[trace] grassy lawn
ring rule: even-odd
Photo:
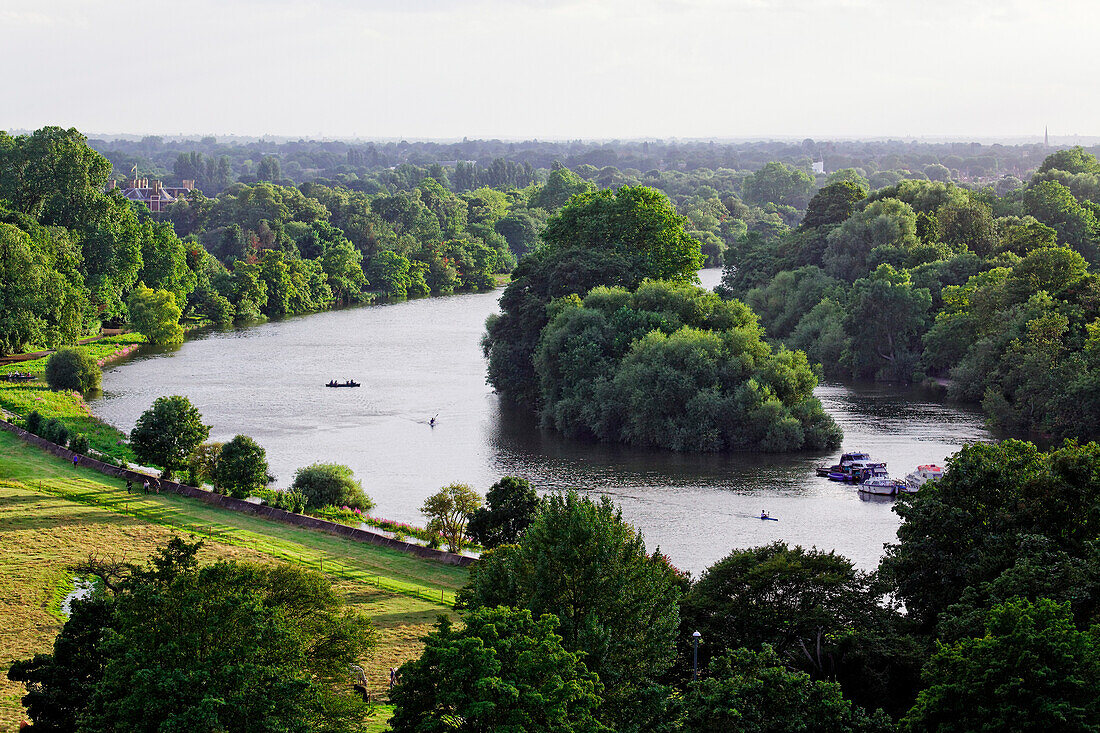
[[[70,391],[52,392],[45,383],[44,372],[48,356],[39,359],[0,366],[0,375],[13,371],[35,374],[38,378],[35,382],[19,383],[0,381],[0,407],[23,418],[34,409],[47,418],[59,418],[73,434],[82,434],[87,437],[92,449],[132,463],[135,459],[127,444],[118,445],[118,441],[127,437],[117,429],[100,421],[93,416],[79,393]],[[140,334],[125,334],[105,338],[82,346],[101,364],[126,353],[146,341]]]
[[[69,464],[28,446],[10,433],[0,432],[0,601],[0,669],[5,670],[11,660],[49,649],[61,622],[56,607],[72,583],[68,567],[92,553],[139,561],[176,532],[206,537],[205,558],[226,557],[270,562],[282,559],[324,570],[353,606],[373,618],[379,642],[365,665],[373,693],[385,693],[389,669],[419,654],[421,638],[440,614],[450,614],[455,592],[465,581],[467,571],[381,548],[224,510],[178,495],[127,495],[124,483]],[[0,730],[15,725],[23,714],[18,701],[22,691],[0,674]],[[387,715],[377,716],[380,731]]]

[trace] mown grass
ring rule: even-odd
[[[441,614],[450,615],[455,591],[465,582],[465,570],[317,532],[284,525],[214,507],[178,495],[127,495],[123,483],[67,463],[24,444],[11,434],[0,432],[0,583],[0,666],[5,672],[10,661],[48,650],[61,622],[56,611],[59,598],[71,585],[71,565],[93,553],[139,561],[174,534],[192,534],[207,539],[203,557],[297,562],[323,571],[353,606],[372,618],[378,633],[378,645],[364,663],[372,693],[383,697],[388,686],[388,670],[420,654],[420,639]],[[3,677],[0,681],[0,729],[16,724],[23,713],[19,701],[22,691]],[[383,711],[375,719],[381,731],[388,716]]]
[[[136,459],[125,441],[127,436],[117,429],[95,418],[80,394],[72,391],[51,391],[45,383],[44,372],[48,356],[39,359],[0,366],[0,375],[13,371],[37,375],[37,381],[14,383],[0,380],[0,408],[23,418],[33,410],[47,418],[56,418],[65,424],[71,434],[83,434],[94,450],[131,463]],[[102,339],[82,346],[99,362],[107,362],[145,342],[145,338],[139,334],[123,334]]]

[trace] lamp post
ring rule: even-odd
[[[701,638],[700,632],[695,631],[692,636],[693,644],[693,682],[698,681],[698,645]]]

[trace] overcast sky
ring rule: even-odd
[[[31,129],[50,124],[77,127],[88,133],[227,134],[381,138],[559,138],[947,136],[965,138],[1043,134],[1100,134],[1100,3],[1093,0],[758,0],[403,0],[0,0],[0,129]]]

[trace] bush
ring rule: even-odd
[[[99,388],[101,380],[101,368],[86,349],[73,347],[58,350],[48,359],[45,369],[46,380],[51,390],[73,390],[83,393]]]
[[[65,425],[55,418],[51,418],[41,425],[41,430],[38,434],[46,440],[63,447],[67,445],[69,438],[69,433]]]
[[[302,513],[307,505],[306,497],[299,491],[293,489],[287,490],[274,490],[265,488],[257,490],[252,494],[263,499],[264,503],[275,508],[295,513]]]
[[[216,486],[236,498],[246,498],[256,490],[264,487],[268,481],[267,472],[266,451],[248,436],[238,435],[222,447],[217,465]]]
[[[43,418],[37,411],[32,411],[26,416],[25,423],[25,429],[32,434],[39,435],[42,428]]]
[[[89,450],[89,441],[84,435],[79,434],[71,438],[69,445],[69,449],[76,453],[83,454],[87,454]]]
[[[345,506],[366,512],[374,507],[374,503],[364,492],[360,483],[354,479],[351,469],[345,465],[335,464],[315,463],[297,471],[291,488],[305,496],[307,504],[310,508],[318,508],[326,506]]]

